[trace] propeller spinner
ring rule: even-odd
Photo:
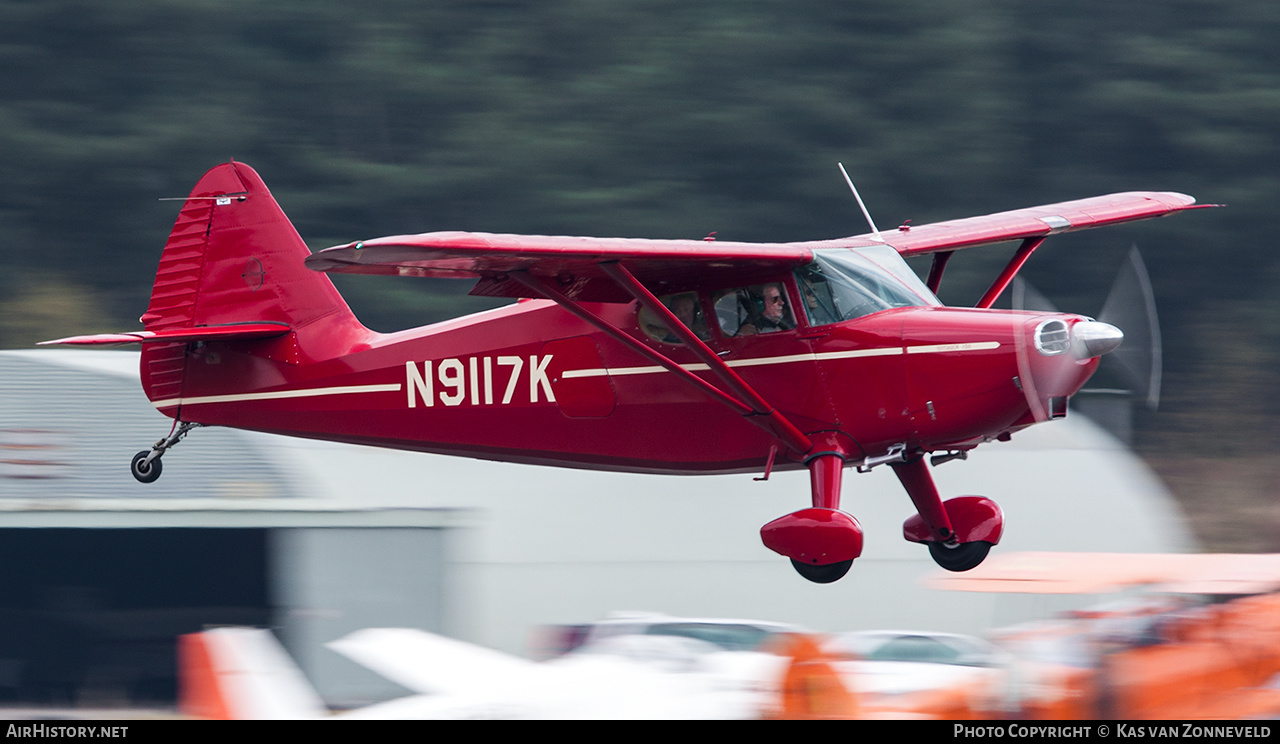
[[[1159,398],[1162,358],[1160,333],[1151,283],[1137,247],[1133,245],[1117,274],[1097,320],[1084,320],[1069,324],[1066,320],[1050,319],[1042,321],[1019,351],[1019,368],[1030,408],[1037,421],[1056,417],[1055,404],[1049,400],[1069,385],[1069,379],[1079,374],[1070,368],[1033,364],[1034,356],[1062,354],[1068,351],[1079,363],[1108,354],[1108,365],[1122,377],[1135,396],[1144,400],[1150,409],[1155,410]],[[1013,282],[1013,305],[1015,309],[1057,313],[1051,302],[1020,277]]]

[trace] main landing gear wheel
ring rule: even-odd
[[[152,483],[160,477],[162,470],[162,465],[160,457],[156,457],[147,464],[146,459],[151,453],[149,449],[137,453],[133,458],[131,464],[131,472],[137,481],[144,483]]]
[[[949,571],[958,572],[971,570],[980,564],[984,560],[993,544],[982,540],[952,545],[935,542],[928,543],[928,548],[932,558],[941,567]]]
[[[852,559],[836,563],[821,565],[806,564],[791,558],[792,565],[801,576],[814,583],[825,584],[834,582],[846,575],[853,563]]]

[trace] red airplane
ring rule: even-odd
[[[1066,403],[1123,337],[1116,327],[1077,315],[992,309],[992,305],[1033,251],[1051,234],[1162,216],[1195,207],[1193,198],[1177,193],[1129,192],[939,223],[824,241],[781,243],[532,236],[447,232],[377,238],[310,252],[254,169],[233,161],[209,170],[186,199],[162,254],[142,332],[60,338],[62,344],[142,343],[141,381],[153,405],[176,422],[169,436],[134,457],[131,472],[142,483],[160,477],[162,455],[196,426],[219,425],[288,435],[504,461],[630,472],[696,474],[809,469],[812,505],[764,525],[761,539],[809,580],[826,584],[842,577],[862,551],[863,533],[856,519],[839,509],[843,468],[892,467],[918,512],[904,523],[904,539],[926,544],[938,565],[957,572],[976,567],[1003,535],[1002,512],[993,501],[973,495],[942,501],[924,458],[938,464],[1041,421],[1066,415]],[[515,304],[412,330],[386,334],[369,331],[356,319],[324,272],[477,279],[472,295],[520,298]],[[935,296],[947,261],[956,249],[1016,239],[1022,244],[974,309],[945,307]],[[927,281],[921,281],[902,258],[925,254],[934,257]]]

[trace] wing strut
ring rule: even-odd
[[[936,295],[938,291],[945,268],[954,251],[942,251],[933,254],[933,260],[926,284],[930,291]]]
[[[693,351],[725,385],[751,407],[753,421],[782,440],[784,444],[798,454],[805,454],[813,448],[813,442],[791,422],[773,407],[736,373],[726,365],[724,361],[688,328],[655,296],[618,262],[601,263],[600,268],[655,315]]]
[[[575,316],[602,331],[629,348],[670,371],[732,409],[740,415],[747,416],[755,413],[749,406],[693,374],[668,358],[639,342],[584,308],[539,278],[525,271],[514,271],[507,274],[509,278],[556,303]]]
[[[1044,242],[1045,236],[1028,238],[1024,240],[1008,263],[975,307],[980,308],[990,308],[1012,280],[1034,251]]]
[[[779,439],[789,448],[800,454],[808,452],[813,446],[809,438],[770,405],[731,369],[727,365],[627,271],[615,262],[600,263],[601,268],[663,321],[729,388],[727,392],[699,377],[662,354],[641,343],[589,311],[538,277],[526,271],[512,271],[508,276],[522,285],[555,302],[570,313],[602,331],[629,348],[671,372]]]

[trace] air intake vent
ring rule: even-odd
[[[1054,319],[1043,322],[1037,326],[1035,333],[1035,346],[1040,353],[1046,356],[1051,356],[1061,354],[1069,350],[1070,346],[1070,333],[1067,324],[1061,320]]]

